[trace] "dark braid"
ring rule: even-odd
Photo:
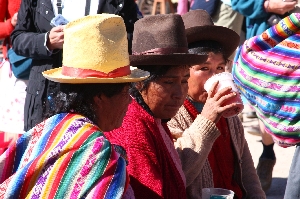
[[[112,97],[121,92],[124,88],[131,83],[110,83],[112,84],[106,83],[95,83],[93,84],[60,84],[60,90],[57,95],[52,96],[48,96],[48,101],[49,105],[46,109],[45,119],[50,117],[56,114],[63,113],[76,113],[84,116],[88,118],[95,123],[96,117],[94,105],[94,97],[103,94],[108,97]]]

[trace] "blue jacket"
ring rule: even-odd
[[[270,27],[267,23],[267,19],[269,18],[271,14],[266,12],[264,8],[264,4],[265,0],[231,0],[232,5],[232,9],[239,12],[240,13],[245,16],[246,20],[246,39],[248,39],[252,37],[260,34],[264,31]]]

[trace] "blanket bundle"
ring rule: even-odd
[[[240,48],[234,60],[233,72],[234,80],[241,92],[253,106],[257,112],[259,118],[264,122],[267,132],[273,135],[276,142],[283,147],[291,146],[300,142],[300,51],[300,13],[295,13],[283,19],[276,25],[268,29],[260,35],[254,37],[247,40]]]

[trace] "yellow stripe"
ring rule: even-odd
[[[51,152],[59,142],[61,139],[65,134],[67,128],[69,128],[71,123],[75,120],[79,118],[82,118],[82,116],[78,115],[74,115],[73,117],[66,121],[57,135],[53,141],[53,142],[48,150],[43,153],[42,151],[42,155],[43,154],[39,159],[39,160],[36,165],[35,170],[29,184],[28,188],[30,188],[29,192],[26,198],[31,198],[33,193],[33,189],[31,189],[36,183],[39,176],[40,176],[41,172],[44,167],[46,158],[50,155]]]
[[[80,138],[82,134],[87,131],[93,126],[91,125],[84,125],[84,126],[80,128],[78,132],[71,138],[65,146],[64,149],[64,151],[68,151],[73,148],[73,146]],[[60,157],[55,163],[53,168],[51,170],[45,183],[46,185],[50,185],[53,184],[55,178],[57,173],[56,172],[57,170],[60,166],[64,159],[64,156],[68,154],[66,153],[65,155]],[[44,186],[46,187],[42,193],[41,194],[41,198],[48,198],[46,197],[50,194],[51,186]],[[68,198],[70,197],[66,195],[65,197]],[[71,185],[70,183],[70,187],[74,187]],[[71,193],[65,193],[69,195]]]

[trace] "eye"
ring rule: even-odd
[[[181,81],[182,84],[184,84],[188,83],[188,80],[185,80]]]
[[[224,70],[225,68],[225,66],[221,65],[223,66],[219,66],[218,65],[217,70]]]
[[[209,70],[209,68],[207,67],[202,67],[198,70],[205,71]]]
[[[164,83],[167,84],[172,84],[174,82],[171,80],[165,80]]]

